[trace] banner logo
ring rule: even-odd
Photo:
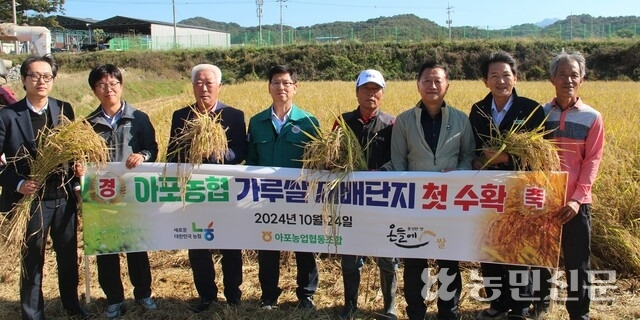
[[[263,241],[268,242],[272,241],[273,237],[273,236],[272,232],[268,231],[263,231],[262,233],[262,237]]]
[[[214,223],[212,220],[207,226],[206,228],[199,228],[197,227],[195,222],[192,222],[192,232],[197,233],[203,233],[203,236],[206,241],[213,241],[215,237],[214,235],[214,231],[213,227]]]
[[[410,249],[420,248],[429,244],[436,237],[436,233],[423,227],[418,227],[412,226],[408,227],[396,226],[394,223],[389,226],[390,231],[386,236],[388,241],[401,248]]]
[[[119,176],[111,172],[107,172],[103,175],[97,176],[90,183],[90,196],[92,200],[98,203],[114,204],[117,203],[122,202],[126,194],[126,185],[123,179]]]

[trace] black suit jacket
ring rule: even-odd
[[[517,126],[520,122],[524,123],[521,130],[531,131],[543,124],[545,119],[544,111],[538,102],[528,98],[518,96],[515,89],[513,89],[513,103],[500,124],[499,128],[500,132],[508,132],[513,126]],[[492,115],[491,110],[493,97],[490,92],[483,100],[477,102],[472,106],[469,117],[471,125],[473,129],[478,155],[482,152],[480,148],[484,147],[491,133]],[[513,157],[510,162],[493,166],[489,169],[502,170],[515,170],[516,166]],[[532,112],[533,114],[529,120],[524,122]]]
[[[218,104],[219,109],[215,111],[216,114],[220,113],[220,119],[222,127],[226,129],[226,135],[229,149],[233,151],[235,158],[229,161],[224,160],[224,163],[233,164],[240,164],[245,160],[247,152],[246,126],[244,116],[244,112],[219,102]],[[185,124],[185,120],[192,120],[195,116],[193,112],[195,104],[181,108],[174,112],[172,118],[169,142],[167,152],[167,162],[185,162],[186,155],[189,145],[183,146],[177,144],[176,140]],[[216,163],[210,159],[203,159],[203,163]],[[222,161],[217,162],[222,164]]]
[[[0,109],[0,154],[4,154],[8,162],[0,167],[0,184],[2,187],[2,192],[0,196],[0,211],[5,212],[10,210],[16,202],[22,198],[22,194],[18,193],[16,189],[19,182],[29,178],[30,171],[29,160],[25,157],[26,153],[35,158],[37,152],[37,146],[32,127],[31,119],[25,98],[11,105]],[[61,114],[71,120],[75,118],[73,110],[69,103],[49,97],[48,104],[48,111],[52,119],[54,127],[58,125]]]

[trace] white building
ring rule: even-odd
[[[149,49],[154,50],[164,50],[176,48],[226,48],[230,46],[230,34],[222,31],[214,30],[209,28],[186,25],[182,24],[174,24],[165,22],[132,18],[120,16],[115,16],[110,18],[87,25],[85,30],[94,30],[99,29],[105,32],[109,39],[110,49],[115,50]]]

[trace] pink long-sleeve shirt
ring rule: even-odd
[[[545,124],[546,130],[555,129],[550,135],[559,148],[559,154],[561,161],[561,170],[569,172],[566,200],[575,200],[583,204],[592,202],[592,187],[598,173],[599,166],[602,160],[604,144],[604,129],[603,118],[599,112],[579,99],[573,106],[563,111],[556,103],[555,99],[543,106],[545,113],[548,117]]]

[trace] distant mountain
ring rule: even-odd
[[[555,18],[549,18],[545,19],[534,24],[537,26],[541,28],[547,27],[548,26],[560,20],[561,19]]]
[[[528,23],[497,30],[488,30],[483,28],[467,26],[461,27],[452,27],[453,38],[481,39],[489,37],[520,37],[539,36],[566,39],[597,37],[631,37],[635,35],[635,27],[640,24],[640,17],[636,16],[604,17],[596,17],[586,15],[571,15],[564,19],[546,19],[537,23]],[[405,14],[389,17],[380,17],[358,22],[344,21],[338,21],[294,28],[290,26],[283,26],[290,36],[318,39],[322,38],[341,39],[361,38],[365,37],[376,40],[390,40],[405,33],[429,35],[433,38],[446,38],[448,34],[448,28],[437,24],[429,19],[424,19],[412,14]],[[183,24],[205,27],[231,33],[231,43],[245,43],[251,37],[255,37],[259,26],[243,27],[235,23],[216,22],[202,17],[196,17],[180,21]],[[279,38],[280,25],[262,25],[263,38],[272,42],[274,38]]]
[[[243,32],[245,28],[236,23],[229,23],[213,21],[203,17],[195,17],[193,18],[186,19],[179,22],[181,24],[210,28],[211,29],[233,33]]]
[[[356,22],[338,21],[294,28],[290,26],[283,25],[288,40],[289,37],[330,41],[341,39],[361,39],[390,41],[400,33],[416,30],[431,34],[444,34],[445,28],[428,19],[423,19],[413,14],[405,14],[389,17],[382,17]],[[242,27],[235,23],[228,23],[212,21],[202,17],[196,17],[180,21],[181,24],[200,26],[231,33],[231,44],[237,44],[251,42],[256,42],[259,29],[259,26]],[[263,41],[270,43],[279,42],[280,36],[280,24],[262,25],[262,33]]]
[[[552,24],[544,28],[545,33],[552,34],[560,32],[563,39],[572,38],[587,38],[592,36],[599,37],[613,37],[630,38],[635,35],[637,26],[640,24],[640,17],[636,16],[602,17],[594,17],[587,14],[581,15],[572,15],[563,20],[559,20]]]
[[[284,25],[287,30],[293,29],[297,31],[318,30],[342,30],[354,27],[354,31],[365,28],[374,27],[386,28],[391,27],[405,27],[403,26],[418,28],[443,28],[430,20],[420,18],[413,14],[404,14],[390,17],[382,17],[370,19],[365,21],[351,22],[338,21],[294,28],[290,26]],[[241,32],[251,32],[259,30],[259,26],[242,27],[235,23],[216,22],[202,17],[196,17],[183,20],[178,23],[183,24],[204,27],[232,33]],[[280,31],[280,24],[272,25],[262,25],[263,31]]]

